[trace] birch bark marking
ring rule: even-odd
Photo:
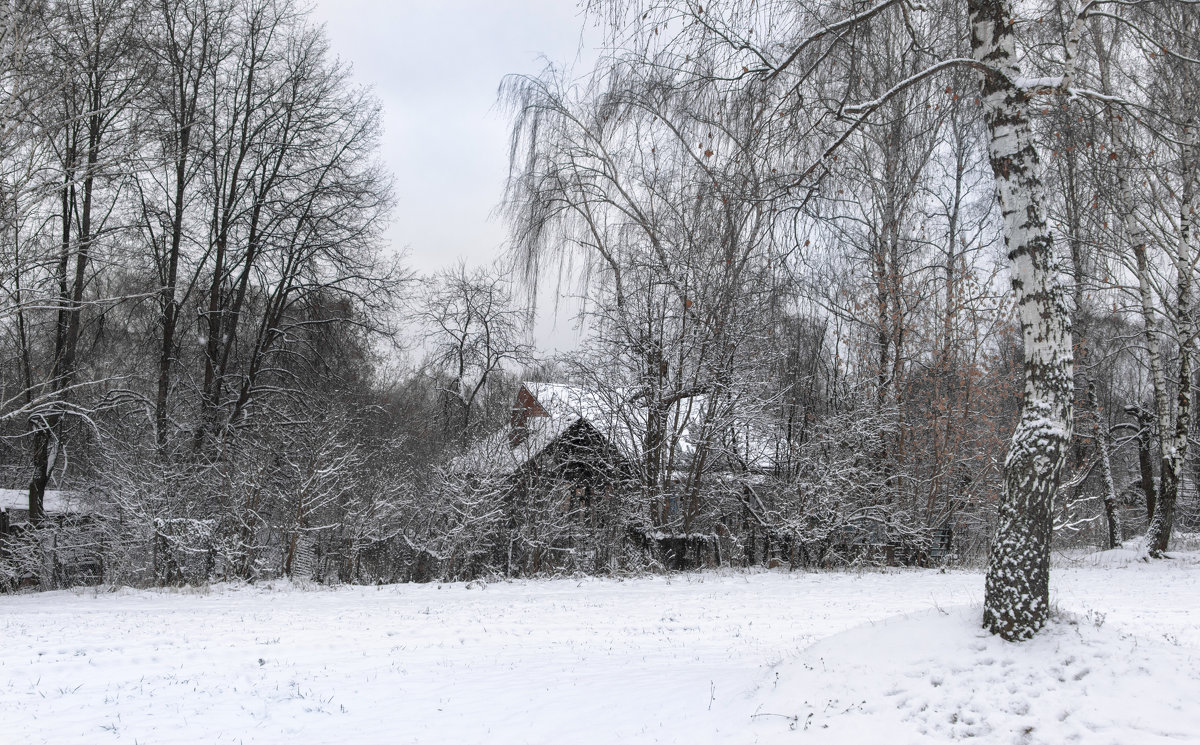
[[[989,154],[1001,210],[1024,349],[1024,393],[1020,416],[1003,469],[1005,486],[985,584],[984,628],[1010,641],[1029,639],[1045,624],[1049,611],[1049,557],[1052,528],[1052,503],[1071,436],[1073,379],[1070,310],[1053,266],[1052,238],[1043,213],[1044,195],[1040,163],[1026,109],[1031,94],[1018,84],[1020,77],[1015,57],[1014,10],[1009,0],[968,0],[974,58],[992,68],[982,82],[981,94],[989,136]]]
[[[1117,509],[1117,500],[1111,464],[1110,454],[1112,447],[1112,438],[1111,431],[1103,419],[1103,415],[1097,399],[1095,382],[1089,381],[1087,385],[1088,405],[1094,417],[1093,434],[1099,457],[1104,485],[1103,502],[1106,519],[1109,549],[1119,548],[1123,537],[1123,533]]]
[[[1172,313],[1180,343],[1174,428],[1168,430],[1169,418],[1164,400],[1160,428],[1161,461],[1158,505],[1147,532],[1146,541],[1151,557],[1162,558],[1169,547],[1180,489],[1188,453],[1192,414],[1193,346],[1195,342],[1195,320],[1192,308],[1192,282],[1195,269],[1191,243],[1191,223],[1195,219],[1196,199],[1195,181],[1196,133],[1194,119],[1189,118],[1183,132],[1181,154],[1183,170],[1177,245],[1173,256],[1176,272],[1176,301]],[[1144,258],[1139,255],[1139,277]],[[1164,367],[1160,359],[1159,370]]]

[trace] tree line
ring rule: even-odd
[[[362,581],[784,561],[809,564],[990,555],[988,620],[996,632],[1022,639],[1045,620],[1051,538],[1109,547],[1144,530],[1151,554],[1163,555],[1180,520],[1195,524],[1192,394],[1195,312],[1198,12],[1190,2],[1015,5],[1003,0],[598,3],[588,7],[608,50],[591,70],[506,78],[499,92],[512,117],[511,176],[501,204],[512,245],[495,266],[450,268],[419,284],[381,248],[380,232],[390,204],[389,178],[378,165],[379,112],[302,10],[285,0],[14,3],[3,18],[3,305],[3,462],[8,484],[28,484],[31,530],[6,554],[10,575],[53,579],[63,526],[40,515],[47,487],[86,487],[107,526],[90,543],[113,581],[172,582],[279,573]],[[521,379],[569,383],[593,396],[626,446],[618,469],[606,444],[584,436],[573,444],[596,462],[531,468],[520,486],[496,458],[509,455],[508,418]],[[581,302],[579,348],[554,360],[539,359],[529,340],[530,304],[548,277]],[[402,326],[417,333],[416,363],[397,365],[381,350]]]
[[[1197,151],[1198,14],[1194,3],[1014,3],[1007,0],[715,3],[595,3],[610,52],[582,78],[551,69],[541,76],[511,79],[503,92],[514,113],[514,174],[506,197],[519,264],[531,279],[556,266],[576,266],[599,353],[590,366],[638,391],[648,407],[642,489],[653,498],[664,491],[662,415],[683,399],[703,401],[706,432],[688,466],[689,500],[705,499],[694,472],[705,469],[704,450],[731,452],[737,422],[753,410],[776,437],[769,480],[758,479],[763,528],[810,545],[833,529],[871,530],[889,543],[926,540],[939,525],[976,534],[989,548],[985,626],[1008,639],[1028,638],[1047,618],[1050,540],[1089,528],[1104,547],[1114,546],[1140,522],[1152,557],[1167,551],[1185,490],[1195,502],[1191,461]],[[1130,473],[1142,491],[1131,508]]]
[[[73,490],[113,520],[102,553],[115,576],[149,574],[164,582],[180,576],[181,555],[202,545],[208,566],[224,561],[250,574],[261,546],[290,540],[260,534],[305,523],[308,511],[339,498],[347,514],[370,507],[344,503],[345,486],[330,487],[330,472],[365,467],[362,448],[336,434],[349,428],[357,399],[372,388],[375,360],[371,337],[391,332],[394,301],[408,275],[381,247],[380,234],[392,202],[390,178],[378,161],[380,106],[351,76],[302,7],[286,0],[97,0],[85,2],[17,2],[4,5],[0,51],[5,129],[0,144],[2,381],[0,424],[6,487],[27,488],[29,522],[52,529],[45,510],[46,491]],[[25,548],[46,544],[34,529]],[[53,559],[37,571],[54,573]]]

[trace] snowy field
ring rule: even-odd
[[[977,743],[1200,744],[1200,556],[1191,553],[1151,565],[1111,554],[1057,568],[1053,576],[1058,620],[1035,641],[1021,646],[1001,642],[977,630],[983,580],[979,573],[926,570],[850,573],[707,573],[635,579],[319,588],[281,584],[174,591],[74,591],[0,597],[0,742],[16,744],[306,743],[920,743],[967,739]]]

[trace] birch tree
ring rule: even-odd
[[[1049,612],[1049,554],[1052,524],[1051,506],[1071,434],[1072,392],[1072,354],[1070,309],[1058,280],[1051,233],[1047,224],[1042,167],[1029,112],[1037,95],[1070,89],[1077,40],[1057,60],[1058,77],[1046,79],[1023,75],[1017,46],[1016,7],[1003,0],[969,0],[962,25],[962,8],[951,4],[938,7],[945,15],[938,18],[901,0],[846,11],[827,5],[793,7],[776,3],[744,10],[719,5],[701,6],[681,3],[633,21],[630,34],[650,49],[661,43],[648,40],[663,33],[679,45],[674,57],[654,60],[703,86],[705,80],[718,87],[730,80],[765,80],[777,113],[792,118],[794,147],[789,154],[789,192],[802,208],[831,171],[845,142],[899,95],[922,82],[964,67],[979,71],[983,80],[979,100],[986,123],[988,148],[1011,266],[1013,291],[1024,345],[1024,400],[1005,466],[1005,489],[987,578],[984,625],[994,633],[1013,640],[1030,638],[1045,622]],[[872,23],[903,23],[922,49],[932,50],[928,64],[866,101],[855,83],[868,72],[852,63],[838,70],[838,55],[870,44]],[[692,60],[717,59],[716,65],[693,64]]]
[[[1165,168],[1154,172],[1161,180],[1153,194],[1158,205],[1169,206],[1163,220],[1155,220],[1160,243],[1174,278],[1173,287],[1159,292],[1177,349],[1174,410],[1163,400],[1162,359],[1151,359],[1160,437],[1160,484],[1156,510],[1145,540],[1152,555],[1161,556],[1169,547],[1189,444],[1193,403],[1193,356],[1197,333],[1194,292],[1197,269],[1196,233],[1197,207],[1200,203],[1200,120],[1193,106],[1182,103],[1200,90],[1200,16],[1192,6],[1181,4],[1133,17],[1135,31],[1149,30],[1159,50],[1149,52],[1155,82],[1152,89],[1153,110],[1160,116],[1158,147],[1170,154]],[[1156,330],[1144,287],[1149,281],[1143,240],[1135,240],[1139,282],[1148,335]],[[1143,44],[1138,51],[1148,53]]]
[[[1015,8],[1005,0],[969,0],[973,57],[985,66],[981,96],[990,137],[989,151],[1005,229],[1005,240],[1012,266],[1012,283],[1024,346],[1025,386],[1020,417],[1005,464],[1005,491],[985,585],[984,626],[1007,640],[1027,639],[1043,626],[1049,615],[1049,563],[1053,500],[1072,434],[1073,356],[1069,305],[1058,279],[1053,250],[1053,239],[1047,223],[1041,161],[1028,112],[1035,90],[1019,70],[1014,26]]]
[[[1196,222],[1197,195],[1200,191],[1200,125],[1193,107],[1186,103],[1200,88],[1200,16],[1190,3],[1166,3],[1152,8],[1129,7],[1096,13],[1090,22],[1094,37],[1106,47],[1097,53],[1097,82],[1106,99],[1096,115],[1104,124],[1108,154],[1102,160],[1109,187],[1096,195],[1111,212],[1111,249],[1131,279],[1126,288],[1133,295],[1138,312],[1153,401],[1152,420],[1158,435],[1159,482],[1155,490],[1147,465],[1143,467],[1148,504],[1154,503],[1146,541],[1151,556],[1161,557],[1168,548],[1188,454],[1193,404],[1194,351],[1197,332],[1194,290],[1197,275]]]
[[[654,524],[689,533],[705,509],[701,484],[722,446],[717,445],[733,411],[749,389],[749,350],[771,322],[783,247],[771,238],[772,205],[783,177],[759,156],[785,125],[771,120],[756,89],[692,89],[634,58],[600,68],[583,88],[573,88],[555,76],[511,80],[505,92],[515,112],[512,178],[507,198],[518,262],[535,278],[548,262],[579,261],[598,345],[615,365],[603,367],[604,392],[626,416],[635,447],[643,497]],[[677,485],[685,506],[673,514],[667,492]],[[683,431],[690,426],[694,447],[684,459]]]

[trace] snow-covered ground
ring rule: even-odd
[[[1032,643],[1012,646],[977,630],[983,580],[978,573],[926,570],[850,573],[709,573],[633,579],[323,588],[230,585],[191,591],[76,591],[0,597],[0,743],[349,743],[921,743],[966,738],[985,743],[1200,743],[1200,560],[1194,553],[1151,564],[1114,554],[1054,570],[1058,620]]]

